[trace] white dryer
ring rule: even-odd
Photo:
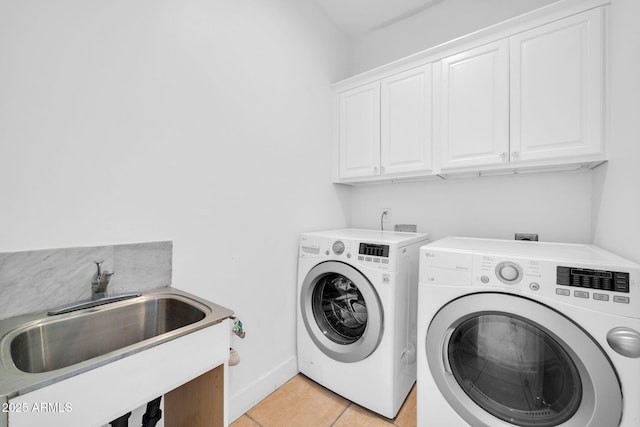
[[[418,258],[419,248],[427,242],[427,234],[348,229],[304,234],[300,237],[298,280],[297,343],[299,369],[303,374],[332,391],[362,406],[389,418],[394,418],[415,381],[416,373],[416,349]]]
[[[456,238],[445,238],[421,248],[420,266],[418,338],[418,425],[422,427],[467,426],[487,426],[639,427],[640,420],[640,266],[591,245]]]

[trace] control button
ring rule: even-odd
[[[495,270],[496,274],[499,280],[506,284],[513,284],[517,283],[521,280],[522,276],[522,270],[520,266],[516,263],[507,261],[508,262],[502,262],[497,265]]]
[[[556,294],[559,295],[566,296],[570,296],[570,290],[561,288],[556,288]]]
[[[383,283],[388,284],[390,283],[390,276],[388,274],[384,274],[383,277]]]
[[[365,261],[370,262],[372,261],[372,257],[365,257]]]
[[[629,291],[629,283],[620,282],[616,282],[614,291],[615,290],[617,292],[621,292],[628,293]]]
[[[630,298],[625,296],[614,296],[613,298],[613,302],[620,303],[629,304],[630,302]]]
[[[330,251],[328,250],[326,250],[325,254],[328,255],[330,255]]]
[[[583,291],[574,291],[574,297],[581,298],[589,299],[589,292]]]
[[[332,247],[333,251],[336,255],[340,255],[344,252],[345,248],[345,246],[343,242],[341,241],[337,241],[333,243]]]
[[[489,277],[487,276],[482,276],[480,280],[481,280],[481,282],[486,284],[487,283],[489,282]]]
[[[388,259],[384,259],[383,257],[382,262],[384,264],[389,264],[389,260]]]
[[[629,291],[629,273],[616,272],[615,274],[614,272],[615,282],[615,291],[620,292],[628,293]]]
[[[350,254],[352,253],[348,253],[347,252],[346,257],[350,259],[352,255]]]
[[[380,263],[380,258],[373,258],[373,262],[376,263]]]
[[[530,282],[529,288],[534,291],[538,291],[540,289],[540,285],[538,283],[534,282],[532,282],[531,284]]]
[[[563,285],[568,286],[570,285],[571,276],[570,269],[569,267],[558,266],[557,269],[557,279],[556,283],[559,285]]]
[[[518,272],[516,268],[512,266],[504,266],[499,271],[500,275],[504,280],[509,281],[514,281],[518,276]]]
[[[593,299],[595,300],[604,301],[608,301],[609,299],[609,295],[607,294],[593,293]]]
[[[364,261],[364,256],[358,256],[358,260],[360,261]]]

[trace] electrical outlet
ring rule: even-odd
[[[384,208],[381,210],[382,222],[385,223],[390,223],[391,221],[391,208]]]
[[[538,241],[538,234],[530,233],[515,233],[515,240],[535,241]]]

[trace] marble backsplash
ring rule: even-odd
[[[172,273],[172,241],[89,247],[65,248],[4,253],[0,253],[0,319],[38,311],[43,311],[64,304],[90,298],[91,279],[96,270],[93,260],[104,259],[103,270],[114,270],[108,289],[109,295],[130,291],[142,291],[171,285]]]

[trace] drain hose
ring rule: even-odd
[[[128,420],[131,415],[131,412],[129,412],[114,420],[109,423],[111,427],[127,427],[128,425]]]
[[[162,417],[162,412],[160,408],[160,404],[162,396],[161,396],[149,402],[148,402],[146,411],[142,419],[142,427],[154,427]]]

